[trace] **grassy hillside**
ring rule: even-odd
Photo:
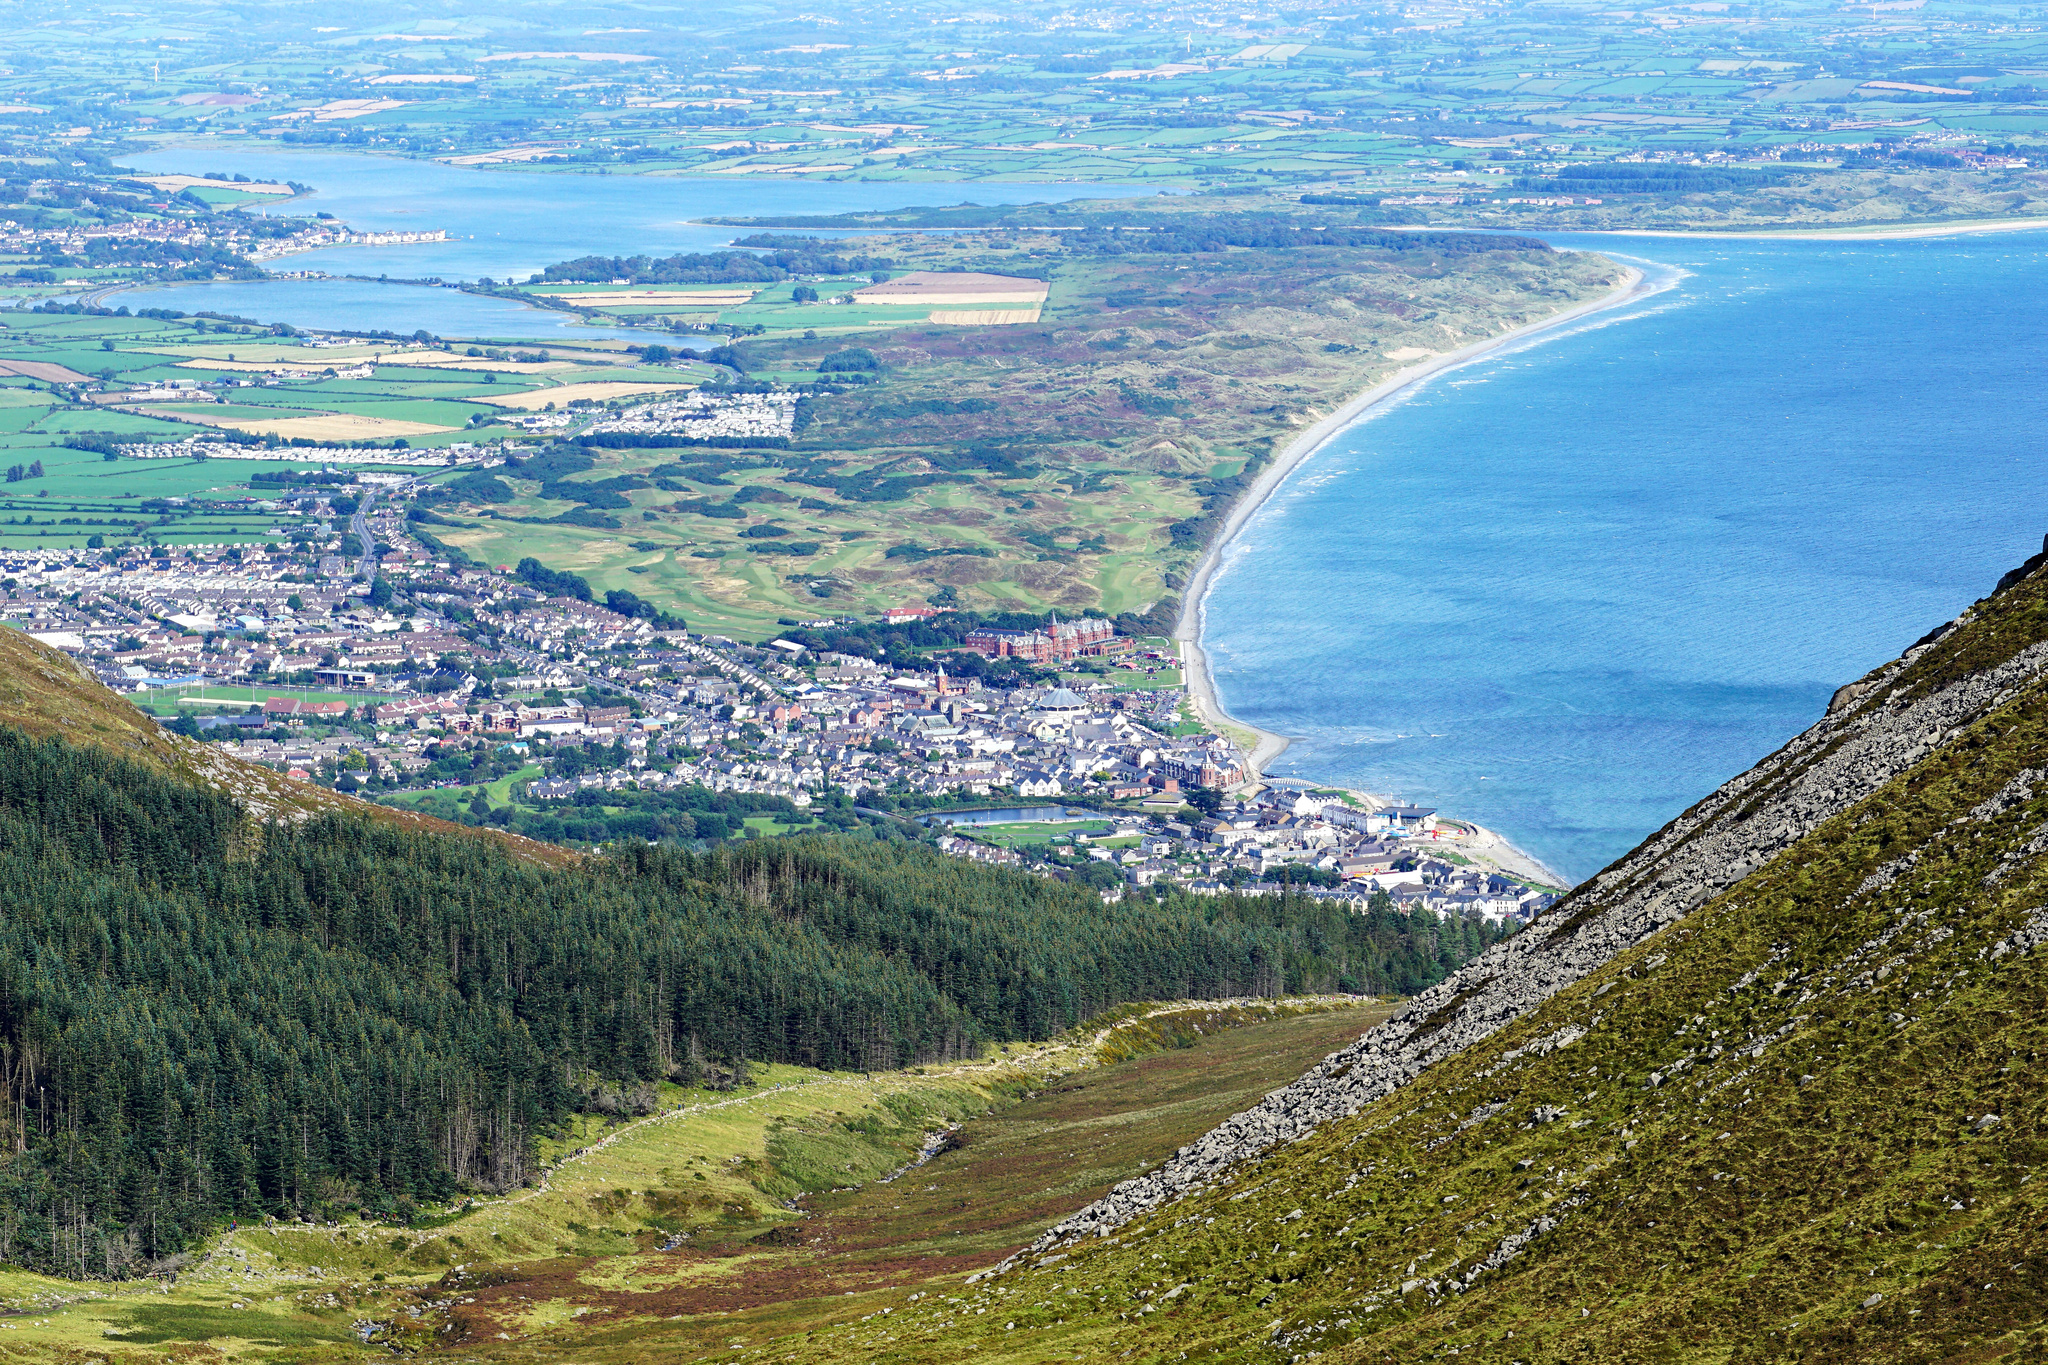
[[[856,1320],[898,1301],[910,1286],[941,1286],[1000,1257],[1049,1218],[1076,1207],[1385,1016],[1386,1005],[1340,999],[1302,999],[1234,1005],[1171,1004],[1123,1009],[1048,1043],[1004,1045],[980,1060],[867,1075],[763,1064],[749,1087],[723,1093],[663,1086],[652,1116],[586,1114],[546,1148],[546,1177],[533,1188],[475,1200],[409,1227],[371,1221],[245,1223],[195,1249],[167,1280],[76,1282],[0,1269],[0,1358],[115,1361],[143,1365],[200,1359],[312,1362],[363,1360],[365,1333],[383,1348],[550,1358],[568,1348],[581,1360],[641,1360],[649,1348],[694,1353]],[[890,1179],[946,1131],[951,1137],[925,1165]]]
[[[168,1270],[226,1224],[249,1220],[386,1221],[408,1226],[535,1185],[550,1160],[617,1118],[687,1108],[695,1091],[744,1091],[762,1066],[844,1073],[973,1060],[1000,1043],[1050,1038],[1125,1002],[1332,990],[1381,956],[1412,957],[1408,934],[1306,899],[1175,898],[1107,904],[1092,889],[946,857],[893,833],[773,839],[705,850],[627,840],[599,857],[509,855],[503,844],[325,795],[166,734],[60,657],[12,633],[0,636],[0,874],[10,889],[0,951],[0,1260],[74,1277],[120,1279]],[[979,1111],[971,1095],[942,1093],[895,1111],[886,1129]],[[567,1254],[586,1239],[513,1226],[500,1255]],[[791,1142],[785,1177],[748,1179],[776,1203],[819,1184]],[[657,1227],[726,1207],[686,1185]]]
[[[1689,810],[1544,917],[1249,1110],[1248,1059],[1220,1039],[1158,1056],[1196,1064],[1101,1109],[1062,1109],[1063,1080],[1023,1107],[990,1115],[986,1087],[953,1070],[771,1112],[754,1151],[714,1152],[702,1129],[657,1160],[663,1124],[627,1130],[548,1213],[530,1216],[484,1201],[445,1230],[303,1229],[290,1259],[261,1231],[217,1252],[185,1301],[92,1308],[147,1360],[174,1341],[224,1341],[238,1354],[310,1361],[343,1354],[343,1316],[383,1339],[464,1360],[642,1360],[654,1355],[813,1361],[1237,1360],[1689,1361],[2041,1359],[2048,1238],[2040,1060],[2048,1035],[2048,580],[2042,556],[1959,620],[1843,692],[1817,726]],[[702,1184],[713,1201],[800,1193],[810,1217],[776,1227],[703,1209],[667,1233],[669,1200]],[[966,1117],[965,1144],[898,1183],[873,1174],[942,1124]],[[995,1274],[976,1271],[1121,1173],[1125,1181]],[[1346,1033],[1287,1021],[1297,1067]],[[262,1345],[229,1339],[256,1326],[214,1297],[263,1293]],[[1126,1102],[1145,1112],[1149,1139],[1129,1146],[1104,1119]],[[317,1250],[336,1259],[307,1290],[275,1277]],[[394,1291],[393,1272],[428,1274],[452,1261],[433,1286]]]
[[[0,1256],[64,1274],[125,1276],[155,1266],[228,1218],[369,1215],[412,1220],[420,1206],[529,1184],[540,1146],[587,1113],[651,1109],[658,1084],[742,1083],[751,1060],[859,1070],[976,1056],[989,1041],[1049,1037],[1103,1009],[1132,999],[1229,996],[1306,974],[1334,979],[1319,907],[1291,902],[1253,917],[1235,903],[1105,905],[1093,891],[947,858],[919,844],[871,837],[769,841],[703,853],[633,844],[572,868],[534,868],[483,843],[332,815],[252,830],[244,811],[217,791],[93,749],[0,727],[0,874],[12,890],[0,934],[0,1138],[15,1154],[0,1166]]]
[[[1543,949],[1554,960],[1635,894],[1670,881],[1688,846],[1729,838],[1728,856],[1758,864],[1700,905],[1390,1094],[1127,1221],[975,1285],[810,1339],[808,1360],[1289,1360],[1678,1361],[2040,1359],[2048,1221],[2040,1057],[2048,1042],[2048,917],[2039,908],[2048,896],[2048,587],[2035,560],[2029,575],[1840,699],[1830,720],[1694,810],[1559,908]],[[1456,995],[1376,1030],[1394,1041],[1447,1026],[1461,1006]],[[1467,969],[1459,994],[1477,996],[1489,971],[1538,969],[1511,961],[1510,944]],[[1803,833],[1772,799],[1833,802]],[[1893,750],[1864,749],[1849,770],[1829,766],[1875,735]]]
[[[488,828],[464,826],[412,812],[375,805],[335,791],[291,779],[268,768],[233,757],[212,746],[168,733],[155,720],[104,686],[68,656],[16,629],[0,629],[0,725],[40,739],[54,738],[144,766],[165,777],[206,786],[238,804],[252,830],[269,818],[292,823],[326,813],[357,817],[404,830],[486,841],[523,861],[563,866],[577,857],[567,850]]]

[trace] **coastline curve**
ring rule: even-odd
[[[1641,269],[1623,263],[1623,279],[1609,293],[1536,321],[1399,370],[1353,397],[1293,439],[1241,497],[1202,554],[1184,592],[1172,636],[1180,647],[1188,695],[1204,723],[1212,728],[1233,730],[1252,736],[1248,762],[1256,780],[1287,750],[1292,740],[1234,717],[1222,705],[1202,642],[1209,592],[1225,551],[1247,523],[1296,469],[1372,408],[1441,373],[1466,365],[1508,346],[1635,301],[1660,289]],[[1479,832],[1510,850],[1514,846],[1494,831]]]
[[[1587,235],[1603,234],[1615,236],[1681,238],[1712,240],[1818,241],[1838,243],[1906,241],[2011,232],[2037,231],[2048,227],[2048,218],[1974,220],[1923,225],[1885,224],[1863,227],[1856,225],[1824,225],[1812,227],[1758,228],[1753,230],[1721,232],[1647,228],[1643,229],[1614,228],[1586,230]]]
[[[1287,749],[1291,740],[1232,717],[1219,701],[1201,640],[1209,591],[1224,550],[1293,471],[1371,408],[1442,372],[1470,363],[1511,344],[1636,300],[1654,291],[1643,271],[1625,264],[1623,281],[1606,294],[1545,318],[1404,368],[1352,398],[1292,440],[1237,502],[1199,560],[1182,599],[1172,638],[1180,644],[1189,694],[1203,720],[1213,727],[1228,725],[1258,737],[1250,765],[1260,774]]]

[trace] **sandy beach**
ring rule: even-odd
[[[1541,887],[1567,889],[1572,885],[1570,879],[1489,829],[1466,820],[1447,819],[1440,822],[1441,838],[1425,846],[1469,863],[1495,868],[1518,880]],[[1350,804],[1367,810],[1394,803],[1387,797],[1353,788],[1331,787],[1304,780],[1287,779],[1273,784],[1278,790],[1328,793],[1336,790],[1353,799]]]
[[[1247,733],[1254,739],[1249,761],[1254,772],[1261,775],[1290,745],[1286,737],[1252,726],[1232,716],[1221,706],[1201,643],[1207,593],[1225,546],[1295,468],[1365,411],[1429,377],[1468,362],[1508,344],[1633,300],[1644,291],[1644,273],[1627,267],[1622,283],[1605,295],[1530,324],[1401,369],[1350,400],[1296,436],[1270,464],[1236,505],[1200,560],[1184,594],[1174,636],[1180,646],[1188,693],[1203,721],[1213,728]],[[1508,871],[1563,885],[1559,875],[1493,832],[1474,825],[1476,836],[1467,852],[1482,852],[1483,859]]]
[[[1568,888],[1573,884],[1570,879],[1517,847],[1496,832],[1469,822],[1461,822],[1469,825],[1474,832],[1473,837],[1454,846],[1455,850],[1477,862],[1494,866],[1508,874],[1540,885]]]

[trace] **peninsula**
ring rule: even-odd
[[[594,390],[539,395],[557,406],[516,419],[537,433],[578,443],[597,461],[587,475],[449,486],[465,525],[444,537],[476,558],[511,564],[528,555],[666,604],[709,629],[759,638],[785,618],[877,611],[930,596],[939,608],[1105,614],[1135,633],[1170,634],[1199,555],[1284,447],[1414,361],[1497,338],[1609,294],[1627,277],[1616,263],[1514,237],[1342,228],[1305,209],[1273,222],[1198,201],[1099,205],[1056,215],[1024,208],[979,233],[867,233],[852,248],[774,230],[736,238],[757,252],[563,262],[532,283],[499,289],[606,320],[659,325],[658,355],[687,351],[728,368],[702,395],[792,399],[779,422],[679,461],[675,453],[706,409],[663,411]],[[908,301],[901,280],[991,280],[934,305]],[[576,489],[596,485],[620,495],[618,506],[575,505]]]

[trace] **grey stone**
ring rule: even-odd
[[[1392,1094],[1430,1067],[1483,1041],[1699,908],[1889,781],[2048,672],[2048,642],[1915,699],[1901,696],[1905,658],[1885,665],[1840,694],[1823,719],[1747,772],[1731,780],[1527,926],[1402,1007],[1395,1015],[1284,1087],[1052,1228],[992,1274],[1090,1236],[1103,1236],[1191,1190],[1212,1184],[1230,1169]],[[1507,1055],[1496,1070],[1575,1042],[1587,1030],[1574,1024]],[[2044,907],[1990,957],[2048,943],[2048,907]],[[2027,798],[2041,774],[2029,773],[1982,808],[1988,815]],[[1653,1086],[1693,1064],[1684,1057],[1648,1080]],[[1661,952],[1636,965],[1645,974],[1665,963]]]

